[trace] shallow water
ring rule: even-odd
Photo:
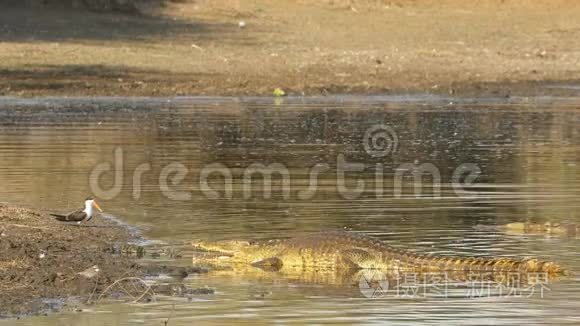
[[[213,98],[145,99],[90,99],[0,100],[0,199],[4,201],[57,210],[75,208],[89,195],[97,196],[106,212],[142,230],[147,237],[184,252],[177,264],[191,264],[189,240],[201,238],[222,239],[262,239],[286,237],[303,232],[344,228],[371,234],[395,245],[432,253],[476,255],[537,256],[559,262],[573,271],[580,271],[579,238],[505,234],[494,226],[516,221],[580,223],[580,99],[539,98],[462,100],[433,97],[338,97],[334,98],[236,99]],[[190,277],[185,281],[194,287],[211,286],[218,291],[213,295],[196,295],[189,299],[160,297],[153,304],[113,304],[94,307],[90,312],[57,314],[7,323],[50,325],[101,325],[134,324],[161,325],[170,317],[170,325],[187,325],[192,322],[239,323],[272,322],[436,324],[579,324],[580,313],[576,307],[580,297],[580,280],[576,275],[549,285],[545,292],[520,295],[481,295],[474,298],[465,292],[466,286],[455,288],[442,297],[406,296],[390,293],[379,299],[368,299],[357,289],[289,281],[275,277],[257,278],[212,273]],[[247,179],[256,163],[273,167],[285,177],[273,174],[269,197],[263,190],[264,180],[257,176]],[[426,163],[421,185],[403,170]],[[360,164],[360,170],[338,174],[344,162]],[[215,173],[203,178],[204,173],[215,171],[216,162],[231,182]],[[466,172],[481,172],[470,185],[465,179]],[[364,190],[356,193],[357,182],[364,182]],[[316,173],[315,165],[325,170]],[[106,171],[98,177],[98,169]]]

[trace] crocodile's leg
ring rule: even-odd
[[[338,265],[340,264],[341,268],[344,267],[355,270],[358,269],[387,269],[388,267],[381,258],[379,253],[367,249],[359,248],[349,249],[341,250],[338,255]]]
[[[276,257],[272,257],[254,262],[251,263],[251,266],[259,268],[266,271],[278,271],[282,268],[283,264],[283,262],[280,258]]]

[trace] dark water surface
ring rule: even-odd
[[[0,201],[58,210],[77,207],[88,195],[95,195],[107,213],[143,230],[144,236],[184,252],[179,264],[191,264],[189,242],[193,239],[264,239],[286,237],[308,231],[345,228],[374,235],[395,245],[438,254],[537,256],[559,262],[573,271],[580,271],[579,238],[506,234],[494,226],[517,221],[580,223],[580,99],[459,100],[428,97],[383,97],[367,98],[343,97],[339,98],[233,99],[92,99],[0,100]],[[115,304],[95,307],[91,312],[59,314],[17,321],[22,325],[106,325],[129,324],[161,325],[170,317],[170,325],[235,322],[240,323],[273,322],[435,324],[580,324],[580,280],[576,275],[550,285],[543,294],[505,295],[483,295],[476,297],[452,291],[443,297],[403,296],[391,293],[378,300],[364,297],[358,290],[272,279],[256,279],[212,273],[185,280],[194,287],[211,286],[218,291],[213,295],[198,295],[189,299],[164,297],[151,304]],[[271,186],[261,189],[265,182],[256,171],[269,166],[273,173]],[[421,188],[408,170],[414,167],[424,168]],[[342,176],[346,162],[360,165]],[[465,177],[470,173],[480,172],[471,183]]]

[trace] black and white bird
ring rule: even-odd
[[[95,200],[91,198],[87,198],[85,201],[85,208],[74,211],[68,214],[49,214],[53,216],[58,220],[65,222],[76,222],[79,224],[82,222],[89,221],[93,216],[93,208],[96,208],[99,212],[103,212],[102,210]]]

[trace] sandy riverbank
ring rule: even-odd
[[[579,83],[580,74],[580,3],[573,0],[542,1],[522,0],[488,0],[470,4],[463,1],[326,1],[209,0],[170,2],[161,9],[144,10],[142,15],[91,12],[58,8],[28,8],[3,5],[0,16],[0,95],[21,96],[80,96],[269,95],[276,86],[296,95],[347,93],[363,94],[425,92],[443,94],[491,95],[536,94],[544,92],[542,85],[556,83]]]
[[[181,257],[178,251],[168,248],[149,246],[145,247],[134,244],[135,240],[145,240],[133,230],[115,220],[97,216],[90,221],[80,225],[57,221],[47,212],[0,203],[0,294],[0,319],[68,310],[81,311],[86,307],[103,302],[111,298],[124,301],[150,302],[157,295],[185,297],[213,294],[213,288],[192,288],[182,280],[191,274],[206,273],[206,269],[194,266],[180,266],[170,263]],[[174,281],[148,284],[142,279],[154,279],[161,275],[169,277]],[[160,257],[166,259],[159,262],[153,262]]]
[[[126,230],[109,221],[99,219],[86,225],[66,225],[56,221],[46,213],[5,204],[0,204],[0,293],[0,317],[18,314],[38,313],[62,307],[57,299],[75,297],[79,298],[81,303],[93,293],[98,295],[109,285],[122,277],[142,275],[141,267],[128,257],[113,254],[114,250],[126,243],[128,236]],[[98,274],[94,277],[89,277],[78,273],[89,270],[94,266],[98,266]],[[48,301],[42,299],[53,299]]]

